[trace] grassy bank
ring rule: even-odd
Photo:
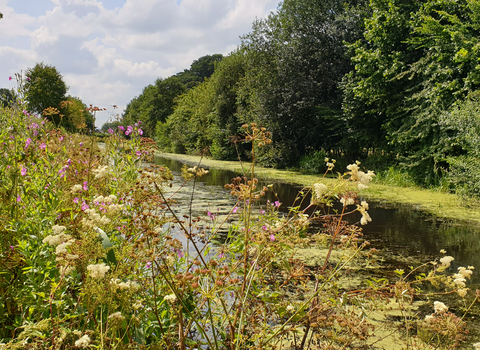
[[[442,217],[453,219],[466,220],[476,222],[480,222],[480,208],[473,203],[470,207],[463,199],[456,195],[432,190],[417,188],[399,187],[373,182],[368,189],[362,191],[361,194],[372,200],[412,205],[417,209]],[[309,186],[318,180],[321,176],[313,175],[306,175],[299,172],[288,170],[282,170],[267,168],[256,166],[256,173],[258,178],[275,181]],[[251,164],[234,161],[221,161],[189,155],[164,153],[158,153],[159,156],[180,161],[192,165],[197,165],[200,161],[204,167],[228,170],[241,173],[244,169],[248,169]],[[336,181],[333,179],[324,179],[323,182],[330,181]]]

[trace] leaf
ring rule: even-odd
[[[97,227],[96,230],[99,235],[100,239],[102,240],[102,244],[103,248],[107,250],[107,255],[106,262],[108,262],[112,263],[116,266],[118,265],[113,248],[113,246],[110,240],[106,234],[103,230]]]

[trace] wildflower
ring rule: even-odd
[[[52,229],[55,235],[57,235],[65,231],[67,227],[63,226],[56,225],[52,227]]]
[[[479,350],[480,348],[480,342],[476,342],[478,343],[472,344],[475,350]]]
[[[83,181],[83,190],[86,191],[88,190],[88,184],[86,180],[84,183]]]
[[[238,207],[235,206],[232,210],[232,213],[237,213]]]
[[[31,138],[27,138],[25,145],[25,149],[27,149],[32,142]]]
[[[73,186],[72,185],[71,192],[77,193],[75,192],[78,192],[82,190],[82,185],[78,184],[77,184]]]
[[[88,347],[88,344],[89,346],[91,340],[89,336],[86,334],[85,334],[75,342],[75,346],[77,347],[84,348]]]
[[[275,236],[272,234],[271,233],[270,237],[269,237],[271,242],[275,241]]]
[[[143,135],[143,130],[142,129],[138,129],[137,133],[139,134],[137,135]]]
[[[11,75],[10,77],[9,75],[9,81],[13,80],[12,79]]]
[[[475,269],[474,266],[468,266],[468,269],[471,270]]]
[[[43,150],[46,148],[46,144],[45,143],[41,143],[39,146],[40,149]]]
[[[321,199],[324,195],[324,194],[328,192],[328,188],[325,184],[321,183],[315,183],[313,186],[315,196],[317,199]]]
[[[434,302],[434,307],[435,313],[444,313],[448,311],[448,308],[444,303],[437,301]]]
[[[145,268],[150,269],[152,265],[153,264],[149,261],[148,261],[145,266]]]
[[[444,257],[440,259],[440,261],[445,267],[449,267],[452,260],[453,262],[454,258],[451,256],[444,256]]]
[[[278,208],[280,208],[278,207],[282,204],[278,201],[275,201],[274,204],[275,207]]]
[[[42,242],[45,243],[47,243],[52,246],[61,244],[62,242],[66,242],[70,240],[71,238],[71,236],[67,234],[63,233],[60,233],[60,234],[52,236],[53,235],[49,235],[44,238]]]
[[[27,169],[22,165],[21,171],[21,175],[24,176],[28,175],[27,174]]]
[[[122,126],[118,126],[118,129],[122,131],[125,131],[125,128]]]
[[[79,198],[77,197],[76,196],[73,200],[74,203],[77,204],[79,203]]]
[[[209,173],[209,171],[204,169],[205,168],[199,168],[196,166],[192,167],[194,168],[188,168],[187,171],[193,173],[197,176],[201,176],[205,175]]]
[[[164,298],[165,301],[174,302],[176,299],[176,295],[174,294],[168,294],[170,295],[166,295]]]
[[[142,301],[143,300],[137,300],[133,305],[133,309],[136,310],[140,309],[142,306],[143,308]]]
[[[108,131],[109,134],[113,134],[114,133],[113,129],[109,128]]]
[[[433,321],[435,317],[432,315],[426,315],[424,321],[427,323],[432,323],[432,321]]]
[[[340,199],[340,201],[343,205],[344,206],[353,205],[355,203],[353,198],[349,198],[343,197]]]
[[[21,197],[22,196],[18,195],[16,201],[19,202],[21,201]]]
[[[109,174],[110,168],[108,165],[104,165],[106,166],[100,167],[98,168],[93,170],[93,173],[96,173],[95,178],[101,178],[105,177]]]
[[[268,229],[266,225],[263,225],[262,228],[264,231],[267,231]]]
[[[71,245],[74,241],[75,240],[71,239],[66,242],[59,244],[56,248],[56,253],[57,255],[66,254],[68,253],[67,248],[67,247]],[[55,237],[54,235],[53,237]]]
[[[446,252],[446,250],[445,249],[441,249],[440,252],[440,253],[445,254]]]
[[[109,321],[110,320],[115,320],[122,321],[126,318],[120,313],[122,312],[116,312],[108,316]]]
[[[457,287],[462,288],[464,288],[466,286],[465,281],[466,283],[466,279],[463,276],[456,274],[457,275],[454,281]]]
[[[87,270],[91,272],[91,277],[94,278],[103,278],[110,268],[109,266],[104,263],[100,263],[102,264],[92,264],[87,266]]]
[[[289,304],[286,308],[287,311],[289,312],[293,312],[295,310],[294,306],[290,305]]]
[[[62,135],[59,139],[60,142],[62,142],[64,138]]]
[[[26,80],[29,81],[32,79],[30,77],[26,77]]]
[[[457,292],[458,295],[463,298],[466,296],[468,289],[469,288],[460,288],[462,289],[458,289]]]

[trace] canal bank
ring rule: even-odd
[[[453,194],[426,189],[401,187],[380,184],[373,182],[369,187],[361,192],[362,196],[380,203],[384,202],[386,206],[394,203],[411,205],[416,210],[422,211],[446,219],[465,220],[474,223],[480,222],[480,208],[473,203],[468,207],[466,201]],[[255,173],[257,178],[269,181],[301,185],[302,186],[310,186],[321,178],[321,175],[307,175],[296,171],[267,168],[256,166]],[[189,155],[164,153],[157,153],[158,156],[179,161],[191,166],[200,164],[201,167],[220,169],[227,170],[237,173],[243,173],[250,168],[251,163],[245,162],[241,163],[237,161],[221,161]],[[332,182],[336,179],[324,178],[322,182]],[[344,171],[347,169],[334,169],[337,171]]]

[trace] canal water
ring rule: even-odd
[[[480,227],[472,223],[438,218],[423,212],[414,206],[410,205],[402,205],[378,201],[371,201],[367,199],[370,207],[368,211],[373,221],[362,227],[364,238],[371,243],[370,248],[375,248],[383,252],[383,256],[388,256],[387,269],[408,268],[412,263],[412,257],[417,263],[430,261],[441,257],[440,250],[444,249],[455,259],[450,268],[456,271],[459,266],[472,266],[476,268],[467,286],[474,290],[480,287]],[[198,216],[205,217],[209,211],[217,216],[226,215],[235,204],[235,200],[224,186],[239,174],[230,171],[215,169],[209,169],[209,173],[201,177],[195,185],[195,192],[192,203],[192,216]],[[278,201],[282,203],[280,209],[286,212],[293,203],[298,193],[302,188],[291,184],[268,182],[273,185],[263,200]],[[156,157],[155,163],[169,168],[174,173],[174,192],[183,182],[180,174],[183,163],[166,158]],[[187,186],[181,188],[175,196],[181,203],[185,200],[190,201],[193,186],[190,182]],[[359,215],[349,219],[353,222],[360,220],[360,213],[355,213]]]

